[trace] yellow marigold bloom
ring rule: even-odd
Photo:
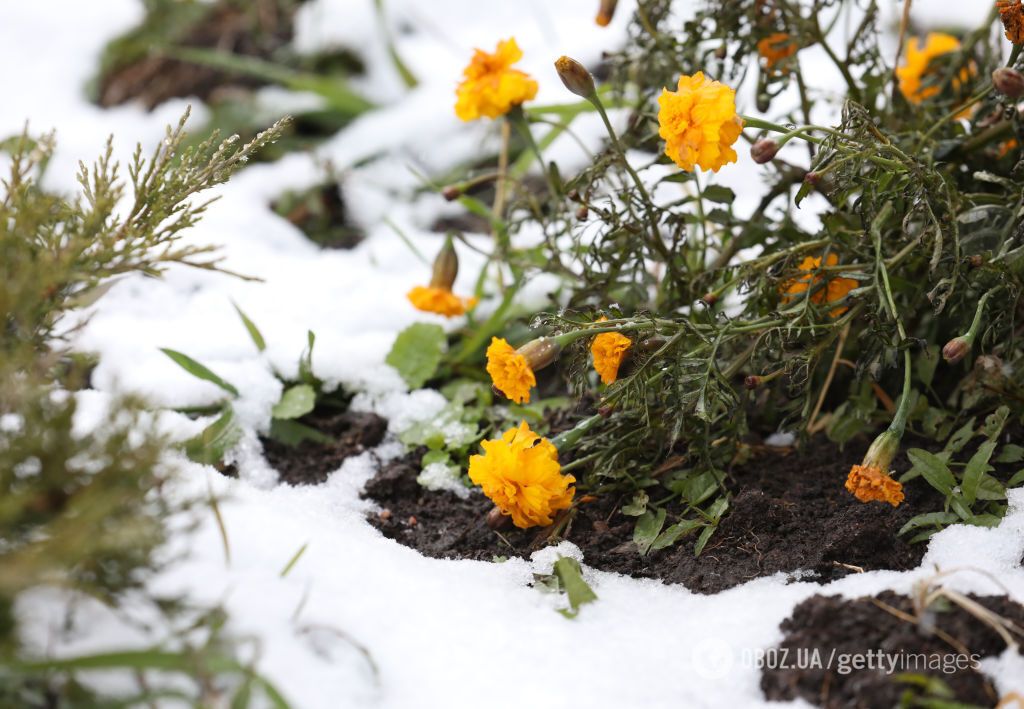
[[[469,477],[505,515],[510,515],[514,524],[521,528],[550,525],[556,512],[569,508],[575,492],[573,476],[561,474],[557,450],[551,442],[535,434],[523,420],[519,427],[506,431],[501,438],[481,442],[484,454],[470,456]]]
[[[845,487],[850,492],[861,502],[880,501],[887,502],[896,508],[904,499],[902,485],[878,468],[873,466],[853,465],[850,471]]]
[[[526,358],[518,352],[503,338],[492,337],[492,340],[486,352],[487,362],[486,370],[490,376],[494,385],[508,398],[517,403],[524,403],[529,401],[530,391],[536,384],[536,377]]]
[[[765,59],[767,68],[772,71],[778,63],[794,55],[799,49],[795,41],[793,41],[789,34],[782,32],[776,32],[766,37],[758,42],[757,47],[759,54]]]
[[[510,67],[524,56],[513,37],[499,42],[493,55],[477,48],[470,63],[463,72],[464,78],[456,90],[455,114],[463,121],[475,120],[483,116],[495,118],[505,114],[514,106],[534,98],[538,89],[538,83],[523,72]]]
[[[956,37],[943,33],[929,33],[922,47],[918,38],[912,38],[907,42],[905,61],[896,71],[900,90],[908,101],[917,104],[939,93],[939,86],[924,86],[922,81],[928,77],[930,64],[935,58],[958,50],[961,45]],[[971,73],[965,68],[960,75],[960,81],[966,81]],[[955,80],[953,86],[958,86],[960,82]]]
[[[788,281],[782,287],[782,300],[784,304],[796,300],[798,296],[815,287],[825,277],[816,271],[821,268],[821,258],[809,256],[804,258],[799,267],[800,271],[807,272],[808,275]],[[856,280],[847,278],[830,278],[824,288],[818,288],[810,297],[811,302],[818,304],[825,302],[834,302],[842,299],[852,290],[859,286]],[[834,253],[829,253],[826,259],[826,265],[831,266],[838,264],[838,256]],[[834,318],[844,314],[848,308],[841,306],[830,311],[830,316]]]
[[[1020,44],[1024,43],[1024,6],[1022,6],[1021,0],[997,0],[996,5],[1005,29],[1005,37],[1014,44]]]
[[[431,286],[416,286],[409,291],[407,295],[408,300],[419,310],[438,314],[448,317],[462,315],[476,304],[477,298],[464,298],[456,295],[449,290],[443,288]]]
[[[615,382],[618,376],[618,371],[632,344],[631,339],[617,332],[598,333],[591,346],[591,351],[594,363],[594,367],[604,384],[609,385]],[[599,322],[608,319],[603,317]]]
[[[675,93],[664,88],[659,100],[659,134],[666,142],[665,152],[681,169],[693,171],[695,165],[716,172],[724,165],[737,161],[737,154],[732,147],[742,131],[743,121],[736,115],[735,90],[716,81],[707,79],[701,71],[692,76],[680,76]]]

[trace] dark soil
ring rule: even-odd
[[[261,437],[265,458],[280,473],[280,482],[292,485],[309,485],[323,483],[330,474],[338,469],[347,458],[361,453],[380,444],[387,430],[387,420],[373,413],[347,411],[330,413],[315,411],[299,420],[304,424],[313,428],[330,437],[331,443],[320,443],[307,440],[297,445],[288,445],[268,437]]]
[[[362,230],[350,222],[340,186],[337,182],[333,181],[315,187],[307,192],[299,194],[287,194],[272,205],[275,210],[300,229],[312,241],[325,248],[342,249],[351,249],[360,243],[365,235]]]
[[[994,706],[999,698],[990,682],[962,659],[958,667],[952,657],[965,651],[980,658],[1001,654],[1007,645],[991,627],[954,605],[942,601],[943,608],[932,617],[937,628],[963,646],[956,648],[941,638],[939,633],[926,633],[916,623],[901,619],[879,606],[875,600],[913,616],[911,599],[886,591],[875,599],[867,597],[852,600],[816,595],[802,602],[780,626],[786,634],[778,653],[767,655],[760,686],[769,700],[790,700],[801,698],[821,707],[900,707],[901,696],[915,685],[899,681],[893,674],[907,673],[940,679],[962,704]],[[990,610],[1024,627],[1024,607],[1004,597],[971,597]],[[846,674],[839,672],[839,659],[830,660],[834,651],[836,656],[873,653],[876,657],[873,668],[851,669],[849,660],[844,662]],[[900,662],[892,675],[887,668],[879,668],[878,651]],[[815,656],[822,658],[820,667],[808,668]],[[913,656],[926,655],[915,667]]]
[[[98,101],[104,108],[137,99],[150,109],[172,98],[195,96],[206,101],[216,91],[227,87],[250,88],[264,83],[254,78],[171,58],[161,53],[155,37],[167,38],[176,46],[214,50],[239,55],[268,59],[291,41],[293,14],[299,3],[260,2],[252,6],[221,0],[207,8],[169,8],[149,15],[142,26],[114,43],[111,50],[130,60],[115,64],[100,79]]]
[[[635,518],[619,514],[619,507],[629,500],[604,497],[580,506],[564,537],[582,548],[587,565],[604,570],[680,584],[700,593],[713,593],[777,572],[810,572],[809,577],[824,583],[863,570],[916,568],[925,552],[925,544],[910,545],[896,533],[914,515],[942,507],[934,492],[920,478],[905,485],[906,500],[898,509],[882,503],[863,504],[855,500],[843,487],[850,466],[861,459],[866,443],[839,451],[834,443],[818,438],[799,453],[762,447],[751,462],[734,471],[732,489],[736,491],[730,510],[700,556],[694,557],[692,536],[670,547],[641,556],[632,540]],[[526,555],[546,544],[551,530],[520,530],[513,527],[496,533],[486,526],[485,516],[492,504],[478,493],[463,501],[447,492],[427,492],[416,483],[419,455],[415,454],[391,463],[366,485],[365,496],[381,505],[383,512],[369,519],[385,535],[432,557],[490,560],[497,556]]]

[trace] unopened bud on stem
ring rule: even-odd
[[[761,138],[754,143],[751,147],[750,154],[756,164],[764,164],[769,162],[775,158],[781,146],[774,139],[768,138]]]
[[[946,343],[942,350],[942,355],[945,361],[950,364],[954,364],[961,361],[970,351],[972,347],[971,341],[967,337],[959,336]]]
[[[562,347],[553,337],[541,337],[528,342],[515,351],[524,358],[531,370],[535,372],[548,366],[557,360],[560,355]]]
[[[457,276],[459,266],[458,258],[450,235],[435,258],[430,286],[436,288],[451,291],[453,285]]]
[[[600,26],[605,27],[610,23],[614,15],[618,1],[619,0],[601,0],[598,13],[596,19],[596,23]]]
[[[555,69],[563,83],[570,92],[584,99],[592,100],[596,95],[596,87],[592,76],[581,63],[564,55],[555,61]]]
[[[1024,95],[1024,74],[1017,70],[1009,67],[1001,67],[992,72],[992,79],[994,87],[1001,93],[1012,99],[1017,99]]]

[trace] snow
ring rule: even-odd
[[[713,596],[594,570],[571,543],[500,563],[429,559],[382,536],[363,519],[370,507],[358,494],[380,463],[403,453],[394,437],[417,422],[437,417],[446,401],[435,391],[411,391],[383,360],[398,330],[427,318],[408,307],[404,292],[429,278],[429,268],[394,231],[400,228],[429,259],[442,241],[426,227],[448,207],[436,194],[413,196],[421,178],[471,158],[496,139],[493,124],[460,124],[451,113],[452,88],[471,49],[514,34],[525,52],[523,67],[541,81],[537,102],[567,101],[551,63],[562,52],[592,63],[623,38],[631,3],[623,1],[611,28],[594,26],[595,0],[471,3],[465,0],[393,0],[384,4],[399,50],[422,84],[407,93],[391,68],[370,0],[313,0],[301,9],[295,46],[302,51],[342,45],[366,57],[370,75],[355,85],[379,105],[313,153],[249,167],[216,193],[221,198],[186,239],[195,244],[219,244],[227,268],[262,279],[259,283],[175,267],[161,280],[125,277],[101,300],[74,346],[100,354],[94,390],[79,395],[78,431],[100,424],[111,398],[122,392],[142,393],[160,406],[201,405],[222,400],[224,392],[185,373],[158,350],[169,346],[201,361],[244,392],[234,405],[247,433],[235,454],[239,481],[186,461],[175,494],[183,498],[218,495],[231,555],[226,560],[219,529],[208,512],[195,532],[175,539],[167,555],[180,559],[153,581],[152,590],[226,607],[232,634],[253,638],[256,665],[296,707],[762,706],[758,670],[743,661],[743,652],[771,646],[782,638],[778,625],[802,599],[822,591],[851,597],[891,589],[907,593],[939,569],[954,570],[941,581],[956,590],[1000,593],[993,576],[1019,601],[1024,601],[1024,490],[1011,492],[1012,510],[997,529],[954,527],[937,534],[917,571],[860,573],[826,585],[766,577]],[[60,0],[0,4],[0,53],[6,93],[19,99],[0,104],[0,135],[17,133],[28,119],[33,130],[56,128],[59,148],[45,179],[50,188],[73,191],[77,160],[96,157],[110,132],[123,161],[138,141],[152,147],[189,102],[171,101],[149,114],[133,105],[103,111],[87,103],[83,91],[105,41],[139,21],[143,8],[138,0],[105,0],[102,14],[91,4]],[[276,474],[261,457],[256,433],[265,429],[281,386],[272,371],[294,376],[309,329],[317,334],[312,363],[318,377],[355,392],[354,409],[376,411],[389,419],[389,439],[378,449],[350,459],[320,487],[275,486]],[[70,654],[145,644],[153,639],[93,601],[76,599],[80,631],[70,639],[59,637],[66,595],[41,588],[18,601],[28,643],[40,651]],[[267,206],[281,191],[314,185],[328,176],[327,164],[339,175],[355,217],[370,237],[352,252],[321,252]],[[530,587],[534,574],[548,573],[558,555],[576,557],[599,598],[571,621],[554,612],[559,600]],[[913,18],[923,26],[983,16],[988,5],[915,0]],[[714,179],[736,190],[741,211],[756,205],[760,169],[744,157]],[[1022,691],[1020,658],[1008,655],[985,664],[1004,691]],[[155,417],[161,430],[182,440],[204,425],[166,411]],[[569,170],[587,155],[565,135],[547,151]],[[268,341],[266,353],[256,352],[231,304],[235,302],[255,321]],[[464,248],[457,291],[469,292],[482,261]],[[558,283],[549,276],[529,283],[522,302],[540,305]],[[838,86],[826,65],[808,51],[817,86]],[[600,144],[600,125],[582,120],[577,134],[592,149]],[[268,106],[311,100],[268,90],[260,94]],[[816,227],[816,205],[799,212],[807,229]],[[306,551],[286,576],[280,573],[304,544]],[[118,678],[103,674],[95,680],[116,689]],[[196,126],[206,110],[193,101]],[[883,7],[893,22],[898,5]],[[0,427],[21,425],[7,416]]]

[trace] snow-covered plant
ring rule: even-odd
[[[841,19],[852,3],[844,0],[705,2],[688,21],[678,19],[669,0],[640,0],[627,46],[610,58],[601,87],[581,65],[563,56],[555,69],[580,103],[531,107],[531,79],[511,67],[520,54],[511,39],[491,55],[478,50],[457,93],[460,119],[492,118],[503,125],[497,172],[448,186],[445,195],[488,219],[495,238],[490,256],[504,305],[517,287],[539,270],[560,275],[572,290],[568,306],[535,316],[529,336],[516,335],[506,309],[486,351],[486,369],[495,387],[516,404],[531,401],[540,370],[556,363],[576,393],[599,397],[600,416],[560,458],[573,460],[576,491],[629,496],[640,548],[669,544],[701,529],[695,547],[699,553],[730,502],[730,469],[750,458],[749,435],[786,430],[805,436],[824,431],[838,444],[883,429],[862,463],[849,471],[846,487],[859,501],[903,502],[901,480],[921,474],[947,498],[945,513],[915,521],[929,533],[951,521],[988,525],[1002,514],[1006,478],[989,463],[989,442],[967,441],[968,449],[986,452],[958,478],[917,456],[908,471],[896,460],[908,431],[944,445],[964,423],[997,413],[1020,428],[1020,318],[1024,249],[1020,221],[1024,184],[1017,136],[1024,128],[1015,102],[1024,95],[1019,19],[999,17],[960,38],[936,32],[919,39],[904,22],[895,49],[879,44],[878,2],[859,3],[864,21],[846,29]],[[598,113],[607,130],[605,144],[587,168],[569,176],[543,161],[542,149],[584,112]],[[738,194],[714,179],[741,160],[764,165],[753,211],[734,209]],[[801,65],[801,53],[814,46],[845,84],[843,101],[830,104]],[[541,246],[516,247],[514,236],[526,226],[544,237]],[[507,483],[529,488],[532,468],[510,465]],[[468,193],[483,180],[495,183],[490,207]],[[793,215],[812,201],[819,203],[820,227]],[[540,158],[544,183],[525,181],[523,168]],[[754,84],[753,106],[743,110],[734,88]],[[991,460],[1019,461],[1018,450],[1007,447]],[[476,342],[486,329],[469,323],[464,338]],[[979,513],[974,506],[981,491],[993,503]],[[798,99],[776,110],[784,91]],[[832,114],[826,126],[812,117]]]
[[[0,192],[0,544],[0,705],[25,706],[56,701],[54,691],[92,705],[87,691],[73,682],[74,662],[60,667],[22,655],[14,603],[22,592],[44,585],[77,592],[111,603],[140,588],[159,563],[154,553],[166,538],[165,517],[173,506],[161,492],[174,470],[165,442],[139,400],[112,400],[101,419],[79,416],[77,391],[88,387],[89,361],[66,350],[70,312],[99,298],[115,277],[132,273],[156,276],[173,263],[214,270],[218,266],[211,249],[180,243],[180,234],[201,216],[209,201],[192,201],[202,191],[227,179],[233,170],[279,134],[276,127],[245,146],[213,137],[183,150],[185,116],[146,159],[139,147],[127,168],[132,190],[127,196],[109,145],[93,167],[80,167],[81,196],[72,198],[44,190],[37,178],[53,151],[52,137],[32,139],[25,135],[5,143],[10,148],[9,171]],[[127,666],[143,669],[153,658],[143,654],[131,661],[111,656],[106,667]]]

